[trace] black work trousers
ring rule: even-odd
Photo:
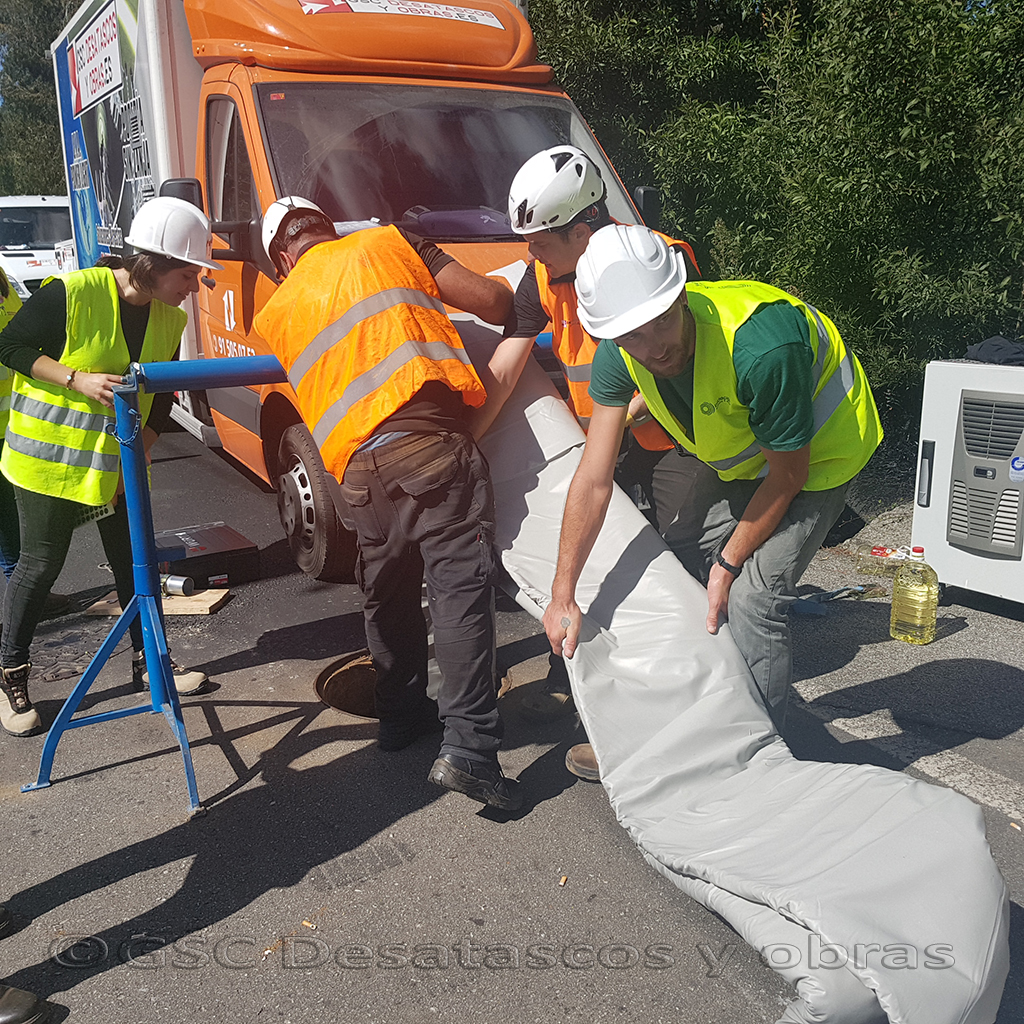
[[[6,668],[18,667],[30,661],[30,647],[48,595],[63,567],[70,547],[75,526],[85,507],[79,503],[15,487],[20,529],[20,555],[13,576],[8,580],[3,606],[3,626],[0,644],[0,665]],[[113,573],[120,603],[124,608],[135,594],[126,503],[121,495],[114,514],[97,521],[104,550]],[[137,616],[130,626],[132,645],[137,652],[144,648],[140,622]]]
[[[348,506],[346,524],[356,532],[359,552],[355,574],[364,598],[365,631],[377,675],[376,696],[378,716],[383,720],[413,720],[433,709],[426,695],[428,650],[427,631],[421,607],[421,589],[424,577],[434,634],[434,653],[443,677],[436,710],[445,724],[441,752],[489,758],[498,750],[504,729],[496,706],[494,609],[492,584],[494,523],[493,496],[486,461],[471,438],[458,433],[439,432],[434,434],[409,434],[371,450],[356,453],[347,465],[341,488]]]

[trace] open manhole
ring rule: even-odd
[[[315,687],[317,695],[324,704],[348,715],[366,720],[377,720],[374,696],[376,677],[369,651],[363,650],[348,655],[326,667],[317,677]]]

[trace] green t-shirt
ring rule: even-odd
[[[737,378],[737,396],[750,411],[750,426],[758,445],[771,451],[795,451],[809,444],[814,433],[812,399],[814,385],[812,375],[814,357],[806,318],[798,308],[785,300],[761,306],[736,332],[733,354]],[[627,406],[636,390],[617,345],[608,338],[599,343],[593,362],[589,394],[596,403],[608,406]],[[685,427],[692,438],[693,360],[674,378],[656,378],[658,389],[668,409]]]

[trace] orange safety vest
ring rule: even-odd
[[[340,482],[351,455],[381,423],[411,399],[429,381],[440,381],[461,394],[466,405],[480,407],[486,392],[455,329],[445,313],[435,280],[415,251],[394,226],[362,230],[339,240],[321,243],[309,249],[255,318],[255,325],[285,369],[295,391],[300,412],[320,450],[325,466]]]
[[[559,362],[566,380],[572,407],[584,430],[588,429],[593,403],[588,391],[591,378],[591,370],[597,343],[580,325],[577,313],[577,296],[573,282],[552,282],[546,266],[538,260],[533,263],[541,305],[551,321],[553,337],[552,350]],[[653,420],[630,428],[640,446],[653,451],[670,450],[674,445],[660,424]],[[661,235],[667,244],[682,246],[696,268],[697,264],[690,244]]]

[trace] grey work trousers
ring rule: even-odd
[[[784,725],[792,673],[792,647],[788,616],[790,606],[796,598],[798,581],[844,507],[849,483],[824,491],[802,491],[794,498],[774,533],[748,559],[730,590],[728,616],[731,632],[752,673],[778,729]],[[673,454],[659,461],[653,483],[659,517],[658,527],[669,546],[692,576],[706,585],[715,555],[726,544],[759,484],[759,480],[722,481],[714,470],[694,457]]]

